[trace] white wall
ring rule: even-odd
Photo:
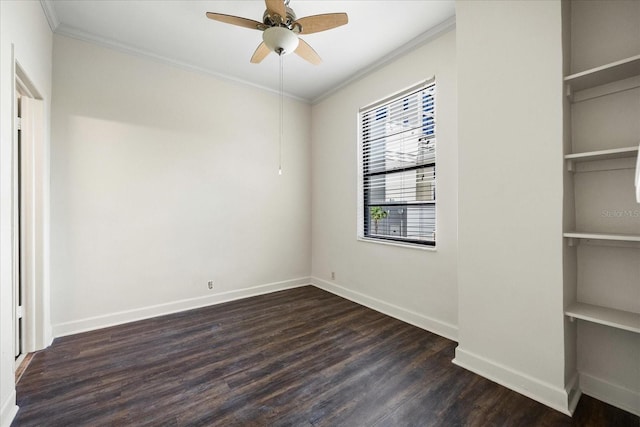
[[[452,30],[353,83],[313,106],[312,135],[312,272],[314,284],[453,339],[457,336],[457,179],[458,175],[457,114],[455,31]],[[386,245],[357,240],[357,143],[358,139],[357,118],[359,108],[435,75],[437,83],[437,180],[438,192],[437,215],[437,251]],[[331,280],[331,272],[335,272],[335,280]]]
[[[310,105],[287,99],[285,107],[286,126],[283,150],[283,175],[278,177],[278,95],[56,35],[54,41],[52,136],[52,289],[52,319],[55,335],[60,335],[307,283],[310,270],[310,202],[309,187]],[[214,291],[207,290],[207,280],[215,280]]]
[[[592,0],[588,1],[572,1],[571,12],[572,17],[571,21],[571,72],[576,73],[622,59],[636,55],[640,52],[640,37],[638,33],[638,17],[640,13],[640,3],[636,0]]]
[[[18,409],[15,404],[13,337],[12,304],[12,268],[14,260],[12,254],[12,214],[13,210],[12,179],[14,92],[14,60],[19,63],[37,89],[44,100],[45,110],[45,144],[48,144],[49,109],[51,97],[51,73],[52,35],[39,2],[31,1],[0,1],[0,172],[0,259],[0,426],[8,425]]]
[[[568,397],[565,389],[564,360],[562,233],[563,209],[562,22],[560,1],[528,2],[494,1],[459,1],[457,5],[457,31],[459,118],[459,343],[456,353],[457,363],[564,412],[568,412]]]

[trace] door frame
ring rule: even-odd
[[[48,193],[48,155],[44,109],[42,97],[19,63],[15,60],[14,77],[14,119],[18,113],[18,94],[24,99],[21,123],[20,154],[18,144],[18,133],[17,118],[13,130],[12,193],[12,250],[13,266],[12,270],[13,314],[13,331],[17,330],[17,295],[22,280],[22,353],[28,353],[43,349],[50,344],[51,331],[49,315],[48,258]]]

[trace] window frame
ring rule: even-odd
[[[434,76],[363,107],[359,109],[357,116],[357,163],[358,167],[357,184],[358,201],[357,230],[357,239],[361,241],[420,249],[435,250],[437,241],[437,200],[435,196],[437,189],[437,134],[436,129],[437,115],[436,96],[437,98],[436,81]],[[433,210],[423,210],[421,214],[433,215],[433,240],[403,236],[383,235],[379,233],[372,233],[370,222],[370,208],[375,206],[367,201],[367,196],[371,194],[371,189],[367,190],[367,183],[371,176],[387,176],[401,172],[403,168],[393,168],[373,173],[365,173],[365,167],[370,166],[368,159],[365,164],[365,120],[363,116],[377,109],[388,107],[395,102],[405,102],[408,97],[416,93],[433,87],[433,126],[431,137],[425,137],[421,140],[433,141],[433,158],[428,162],[407,167],[408,171],[433,168],[432,186],[433,190],[433,200],[423,200],[413,206],[422,206],[433,205]],[[396,203],[385,201],[384,206],[412,206],[409,204],[400,202]],[[425,219],[421,218],[418,224],[421,228],[425,223]],[[422,109],[425,101],[423,101],[417,108]],[[417,143],[424,137],[418,137]],[[405,230],[409,227],[406,223]],[[384,150],[385,155],[389,152]]]

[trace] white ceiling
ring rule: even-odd
[[[207,11],[239,16],[261,21],[265,6],[263,0],[208,1],[164,0],[41,0],[49,21],[55,32],[131,52],[154,57],[223,77],[274,90],[279,87],[278,56],[272,53],[261,64],[250,64],[249,59],[262,39],[262,32],[234,26],[207,19],[205,15]],[[350,24],[324,32],[302,36],[324,60],[319,66],[311,65],[296,55],[286,56],[284,60],[285,93],[309,101],[321,99],[325,94],[387,60],[428,39],[435,33],[454,24],[455,0],[346,0],[340,1],[318,0],[291,0],[290,4],[298,18],[322,13],[347,12]]]

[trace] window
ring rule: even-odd
[[[436,202],[436,166],[435,99],[436,87],[434,79],[421,84],[361,109],[359,116],[360,138],[359,161],[359,237],[384,241],[390,241],[422,245],[435,246]]]

